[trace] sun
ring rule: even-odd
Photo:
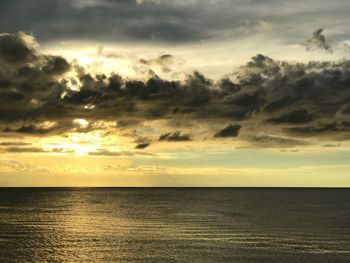
[[[89,155],[89,153],[98,151],[102,146],[104,142],[103,139],[99,133],[79,133],[75,132],[69,134],[65,137],[53,137],[46,141],[41,143],[41,147],[46,150],[44,151],[60,154],[66,154],[71,155],[84,156]]]
[[[77,144],[71,146],[71,149],[74,150],[75,154],[79,156],[85,156],[89,154],[89,152],[93,151],[93,149],[91,147]]]

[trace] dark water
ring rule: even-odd
[[[138,189],[69,188],[65,189],[0,189],[0,262],[294,262],[350,262],[350,190],[344,189],[220,189],[190,188],[154,189],[150,188]]]

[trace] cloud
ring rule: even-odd
[[[150,146],[150,143],[148,142],[144,142],[146,143],[141,143],[136,146],[135,148],[138,149],[144,149]]]
[[[0,58],[3,62],[8,63],[22,63],[29,62],[33,61],[36,57],[34,49],[35,49],[37,45],[33,37],[22,32],[15,33],[17,34],[12,34],[4,33],[0,34]]]
[[[2,159],[4,160],[0,160],[0,174],[4,175],[9,174],[17,174],[23,172],[27,175],[29,174],[27,173],[33,173],[37,174],[39,173],[43,173],[46,175],[51,172],[48,168],[34,166],[32,165],[27,163],[14,160],[10,160]]]
[[[181,134],[181,132],[180,131],[176,131],[172,133],[168,133],[164,134],[159,137],[159,141],[179,142],[184,141],[189,141],[191,140],[191,136],[186,134]]]
[[[261,20],[248,20],[244,21],[244,24],[239,27],[237,31],[240,32],[242,32],[246,34],[261,33],[266,33],[271,32],[274,26],[270,21],[263,19],[259,19]]]
[[[89,8],[103,7],[107,7],[110,6],[106,0],[74,0],[70,1],[70,3],[73,7],[80,9]]]
[[[231,124],[221,130],[217,133],[216,133],[214,137],[219,138],[236,137],[237,137],[242,126],[240,125],[235,124]]]
[[[288,147],[303,146],[311,144],[303,140],[295,139],[288,137],[284,136],[280,136],[264,134],[259,134],[245,139],[249,141],[252,147],[259,147],[272,148],[277,147],[281,148]]]
[[[148,3],[152,3],[159,4],[161,0],[137,0],[135,1],[139,4]]]
[[[180,66],[184,64],[184,60],[173,56],[174,55],[168,54],[164,54],[152,59],[145,59],[143,58],[138,60],[138,64],[134,65],[134,69],[136,72],[140,72],[141,74],[145,74],[151,72],[153,73],[150,75],[154,75],[154,73],[153,69],[159,69],[162,73],[167,73],[171,72],[173,67]]]
[[[130,136],[132,141],[141,136],[152,137],[147,141],[137,142],[141,147],[152,141],[187,141],[213,137],[237,137],[240,132],[240,138],[253,137],[260,133],[299,138],[307,135],[317,140],[326,138],[332,140],[345,139],[349,129],[350,67],[350,60],[345,60],[330,62],[289,63],[284,61],[278,61],[266,56],[259,54],[227,76],[218,80],[213,80],[197,71],[189,73],[183,81],[166,80],[155,75],[145,80],[124,78],[116,73],[110,75],[92,74],[82,67],[68,62],[63,57],[40,54],[35,48],[35,39],[22,34],[1,34],[0,38],[11,38],[14,42],[19,41],[29,53],[14,59],[8,59],[6,48],[0,47],[4,52],[0,59],[0,135],[31,136],[43,137],[64,134],[68,132],[89,132],[103,128],[96,124],[102,121],[114,124],[108,128],[108,133],[121,132]],[[146,122],[150,126],[148,134],[138,134]],[[173,128],[175,132],[166,133]],[[227,123],[236,123],[225,127]]]
[[[349,130],[350,132],[350,126],[347,125],[346,122],[339,122],[325,123],[319,122],[321,123],[315,123],[314,125],[310,126],[294,127],[286,128],[286,132],[287,131],[291,134],[303,136],[308,137],[320,136],[321,137],[326,137],[330,139],[339,140],[341,139],[346,140],[350,139]]]
[[[111,151],[107,149],[98,149],[97,151],[89,152],[88,155],[93,156],[99,156],[112,157],[116,157],[121,156],[119,157],[128,156],[135,156],[135,155],[152,157],[155,156],[154,154],[143,151]]]
[[[350,54],[350,45],[346,43],[344,43],[343,48],[346,55]]]
[[[306,48],[307,51],[318,49],[324,50],[330,53],[334,52],[333,51],[331,46],[328,42],[325,37],[322,33],[325,30],[321,29],[319,29],[315,31],[311,37],[307,38],[303,44]]]
[[[49,128],[50,129],[39,128],[33,125],[28,125],[30,126],[23,126],[17,129],[13,129],[9,128],[4,129],[3,132],[8,133],[18,133],[36,135],[44,135],[49,133],[53,130]]]
[[[9,147],[2,149],[5,151],[3,152],[14,153],[42,153],[46,152],[41,148],[37,147]]]
[[[31,143],[25,142],[18,142],[15,141],[11,142],[0,142],[0,146],[26,146],[31,145]]]
[[[305,123],[309,122],[313,119],[313,115],[308,112],[307,110],[303,109],[297,109],[292,111],[281,115],[282,116],[267,119],[266,121],[268,122],[275,123],[287,123],[294,124]]]
[[[323,147],[328,148],[334,148],[342,146],[341,145],[341,143],[337,143],[339,144],[327,144],[323,145]]]
[[[100,149],[100,150],[92,152],[87,153],[92,156],[133,156],[134,154],[134,153],[127,151],[111,151],[104,149]]]
[[[345,25],[349,23],[348,12],[350,5],[347,0],[338,0],[336,5],[330,2],[322,2],[314,0],[296,5],[287,0],[276,1],[272,0],[258,1],[238,0],[234,1],[220,0],[215,1],[209,0],[151,0],[147,1],[135,0],[126,1],[122,0],[62,0],[58,1],[36,0],[34,4],[28,1],[18,0],[13,0],[9,2],[3,2],[0,12],[0,31],[14,32],[21,30],[32,32],[44,42],[50,42],[72,40],[92,40],[99,43],[116,41],[129,43],[133,41],[138,42],[184,43],[200,41],[221,39],[238,40],[253,34],[269,33],[274,35],[267,37],[280,38],[283,42],[292,43],[299,42],[304,35],[320,21],[327,23],[327,27],[333,30],[342,27],[348,34],[349,31]],[[44,10],[51,10],[50,14]],[[295,21],[302,21],[302,23],[295,23]],[[271,25],[274,25],[271,33]],[[337,15],[330,16],[333,13]]]

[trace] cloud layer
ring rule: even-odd
[[[274,60],[261,54],[257,55],[230,75],[216,81],[210,79],[198,72],[189,73],[184,81],[165,80],[155,75],[146,80],[124,78],[117,74],[107,75],[92,75],[79,65],[68,62],[64,57],[40,54],[36,49],[38,45],[33,37],[20,32],[15,34],[0,34],[0,124],[1,136],[36,136],[43,137],[64,134],[71,131],[84,133],[102,128],[95,123],[103,121],[114,123],[108,132],[123,131],[135,140],[137,149],[144,149],[155,143],[178,142],[202,140],[243,140],[255,145],[267,147],[302,145],[305,138],[311,138],[316,140],[341,141],[349,139],[350,123],[350,61],[297,63],[293,64]],[[145,140],[139,140],[144,134],[136,133],[146,123],[151,126],[142,131],[147,133]],[[12,151],[18,151],[21,145],[9,145]],[[169,53],[161,61],[173,59]],[[162,125],[151,124],[158,122]],[[1,144],[6,146],[6,141]]]
[[[181,0],[177,1],[167,0],[150,0],[146,1],[132,0],[60,0],[56,1],[38,0],[32,1],[16,0],[8,1],[2,0],[0,14],[0,31],[15,32],[22,30],[33,33],[38,36],[40,40],[47,41],[78,39],[118,41],[157,41],[175,43],[191,42],[201,40],[229,38],[238,39],[246,35],[270,31],[272,26],[276,32],[275,36],[282,34],[285,41],[298,42],[308,34],[308,30],[315,27],[315,21],[329,21],[327,26],[344,29],[348,33],[348,18],[349,2],[345,0],[337,0],[336,3],[315,1],[284,1],[266,0],[262,1],[252,0],[237,0],[233,1],[221,0],[214,1],[208,0]],[[335,14],[330,22],[329,13]],[[332,35],[338,35],[336,30]]]

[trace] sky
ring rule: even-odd
[[[328,1],[246,0],[60,0],[0,1],[0,186],[224,186],[249,187],[350,187],[350,63],[350,2],[343,0]]]

